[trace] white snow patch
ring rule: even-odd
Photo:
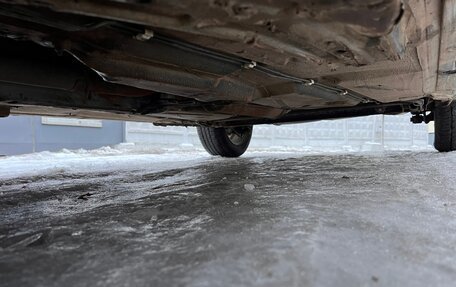
[[[199,150],[187,151],[189,150],[148,148],[143,146],[138,147],[134,146],[122,145],[115,147],[104,147],[93,150],[82,150],[84,149],[72,150],[64,149],[58,152],[49,152],[47,151],[16,156],[11,156],[0,158],[0,180],[22,177],[36,176],[45,174],[80,173],[119,171],[145,169],[153,171],[158,170],[163,170],[182,167],[183,168],[192,166],[196,163],[211,158],[206,152]]]
[[[80,230],[78,231],[76,231],[71,234],[73,236],[78,236],[82,235],[83,232]]]

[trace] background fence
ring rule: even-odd
[[[71,119],[65,118],[51,118],[35,116],[12,116],[0,120],[0,155],[9,155],[27,153],[46,150],[55,151],[65,148],[72,149],[92,149],[108,145],[115,145],[122,142],[129,142],[152,145],[163,147],[185,145],[201,146],[195,128],[171,127],[156,127],[149,123],[144,123]],[[320,150],[342,149],[349,150],[354,150],[397,149],[424,148],[428,145],[428,133],[426,125],[412,125],[409,121],[409,115],[393,116],[379,116],[367,117],[278,126],[270,125],[255,126],[251,147],[256,148],[294,148]]]
[[[278,126],[270,125],[255,126],[251,147],[263,148],[274,147],[298,148],[329,149],[367,150],[387,148],[392,149],[405,149],[428,146],[429,138],[427,126],[423,124],[419,125],[410,124],[410,115],[388,116],[376,115],[365,117],[337,120],[321,121],[303,124],[295,124]],[[125,142],[148,143],[174,145],[178,144],[191,145],[200,145],[195,128],[171,127],[156,127],[151,124],[146,123],[126,122]]]

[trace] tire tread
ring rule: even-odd
[[[438,151],[443,152],[447,152],[456,150],[456,102],[447,103],[437,102],[434,111],[435,137],[434,146]]]
[[[229,139],[224,128],[198,127],[197,128],[197,132],[200,139],[201,143],[207,152],[212,155],[218,155],[224,157],[238,157],[244,153],[248,146],[250,141],[251,135],[248,138],[242,145],[234,145]]]

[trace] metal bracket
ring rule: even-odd
[[[147,41],[154,37],[154,31],[149,29],[145,29],[144,33],[137,34],[134,38],[137,40],[142,41]]]
[[[428,98],[424,98],[421,104],[415,102],[415,106],[419,109],[414,111],[412,109],[412,116],[410,119],[411,122],[415,124],[425,123],[427,124],[432,121],[434,120],[434,114],[432,110],[433,102],[433,101]]]
[[[412,123],[417,124],[423,123],[423,122],[427,124],[432,121],[434,120],[434,114],[435,113],[431,112],[428,114],[427,115],[424,111],[422,114],[418,113],[413,115],[410,120]]]
[[[258,64],[254,61],[252,61],[243,65],[243,68],[248,69],[252,69],[256,67],[257,65]]]

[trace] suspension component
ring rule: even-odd
[[[423,123],[423,122],[427,124],[432,121],[434,120],[433,103],[431,99],[425,98],[422,107],[423,108],[419,111],[412,112],[412,116],[410,120],[412,123],[417,124]]]

